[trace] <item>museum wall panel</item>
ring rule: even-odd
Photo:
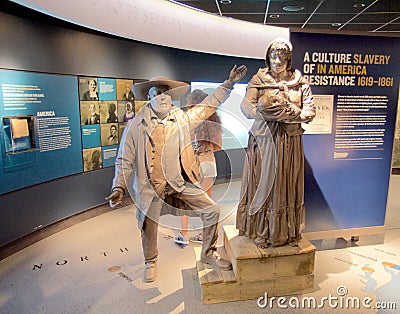
[[[382,233],[384,225],[391,147],[386,147],[393,139],[393,129],[394,101],[398,87],[398,67],[386,65],[367,65],[368,76],[387,72],[384,76],[385,86],[379,86],[379,91],[374,91],[378,83],[372,82],[373,86],[357,86],[353,90],[340,83],[336,88],[315,85],[313,91],[319,104],[319,124],[310,127],[314,133],[305,134],[306,174],[307,232],[316,233],[315,237],[321,236],[320,231],[324,231],[326,236],[343,236],[343,230],[348,229],[348,236],[367,234],[373,232]],[[25,72],[33,74],[72,76],[79,80],[92,77],[104,81],[116,79],[139,80],[162,75],[177,80],[215,84],[224,80],[232,64],[245,64],[249,71],[243,82],[247,82],[258,69],[264,66],[264,60],[188,51],[135,41],[84,28],[49,16],[4,0],[0,5],[0,71]],[[113,166],[96,169],[83,169],[62,177],[27,185],[22,189],[0,192],[0,213],[4,218],[0,220],[0,247],[42,228],[91,208],[105,203],[104,197],[108,195],[113,175]],[[384,122],[386,131],[380,138],[387,145],[382,149],[351,149],[351,154],[345,155],[334,149],[340,134],[334,130],[337,125],[336,105],[345,97],[347,102],[353,94],[376,96],[371,91],[387,98],[388,112]],[[348,37],[352,40],[342,45],[336,44],[342,37],[329,40],[329,36],[296,34],[292,34],[299,52],[294,59],[294,65],[304,71],[309,62],[305,58],[307,51],[312,49],[318,52],[324,43],[326,52],[338,51],[344,54],[392,55],[390,60],[396,60],[395,49],[391,50],[390,42],[383,39]],[[242,147],[217,152],[218,180],[223,181],[230,178],[240,178],[243,169],[244,151]],[[365,74],[359,73],[356,84],[369,84]],[[334,61],[340,70],[337,76],[349,68]],[[363,196],[364,191],[368,191],[368,197],[351,198],[354,194]],[[362,169],[354,174],[355,165]],[[318,69],[326,69],[322,59],[321,65]],[[10,182],[2,180],[2,188]],[[312,39],[304,43],[303,37]],[[237,111],[239,103],[232,105]],[[243,93],[245,86],[238,85]],[[375,44],[366,47],[368,41]],[[386,80],[390,75],[394,80]],[[362,213],[362,220],[357,216]],[[355,188],[358,194],[352,193]],[[15,171],[16,176],[22,174]],[[389,90],[389,97],[385,96]]]
[[[0,4],[0,40],[3,44],[0,50],[0,70],[28,71],[34,73],[112,78],[145,79],[161,75],[180,80],[189,81],[220,82],[225,79],[228,71],[233,65],[245,63],[249,69],[249,73],[253,73],[263,64],[263,60],[258,60],[187,51],[138,42],[112,36],[67,23],[7,1]],[[0,220],[0,247],[32,232],[58,221],[104,203],[104,197],[108,195],[113,174],[113,167],[88,172],[84,172],[46,182],[15,191],[0,195],[0,209],[3,219]],[[232,175],[240,175],[229,171],[241,171],[241,167],[230,168],[231,163],[226,160],[228,154],[217,154],[220,172],[219,178],[228,178]],[[8,185],[3,179],[2,185]]]

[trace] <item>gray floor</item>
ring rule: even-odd
[[[0,313],[202,313],[391,313],[399,313],[400,305],[399,289],[400,283],[400,176],[392,176],[390,187],[386,222],[387,230],[384,238],[362,237],[359,242],[350,244],[343,239],[328,239],[315,244],[321,248],[316,252],[315,269],[315,291],[311,294],[288,297],[280,303],[270,298],[266,304],[264,299],[243,301],[206,305],[201,303],[201,292],[195,267],[194,244],[181,248],[174,244],[173,238],[179,225],[179,218],[173,217],[162,218],[159,230],[159,249],[158,278],[153,284],[142,283],[142,270],[143,266],[140,237],[135,220],[135,209],[131,206],[120,208],[76,225],[32,245],[0,262]],[[233,224],[238,195],[239,182],[229,185],[223,184],[215,186],[213,195],[221,204],[223,221],[220,225]],[[361,302],[371,300],[369,309],[361,303],[358,309],[350,302],[346,309],[346,302],[356,298]],[[201,224],[197,218],[191,218],[189,224],[192,229],[191,234],[195,234]],[[398,310],[378,310],[376,305],[383,307],[393,307],[395,301]],[[309,306],[303,301],[307,298],[316,300],[316,306]]]

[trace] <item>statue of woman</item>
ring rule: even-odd
[[[296,246],[301,238],[301,232],[304,227],[305,214],[304,199],[304,154],[302,137],[303,131],[301,123],[310,122],[314,117],[316,112],[310,87],[299,71],[292,69],[292,46],[288,41],[281,39],[276,39],[268,46],[265,59],[266,67],[260,68],[248,84],[245,98],[241,105],[241,109],[245,116],[255,120],[250,130],[242,181],[240,202],[238,206],[236,227],[239,231],[239,235],[244,235],[254,240],[257,246],[265,249],[269,245],[276,246],[287,245]]]

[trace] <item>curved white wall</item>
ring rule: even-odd
[[[269,26],[241,21],[218,16],[188,8],[165,0],[32,0],[28,1],[11,0],[17,3],[70,22],[111,34],[135,40],[176,48],[224,55],[264,59],[266,47],[269,42],[277,37],[289,38],[289,29]]]

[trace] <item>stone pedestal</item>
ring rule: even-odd
[[[201,247],[195,247],[197,267],[202,294],[202,300],[204,304],[217,303],[242,300],[256,299],[263,296],[267,292],[269,296],[283,296],[313,292],[314,286],[314,273],[315,248],[307,239],[302,239],[297,247],[285,246],[273,248],[261,249],[256,246],[253,241],[243,236],[238,236],[238,232],[234,226],[224,226],[224,247],[218,247],[219,252],[232,263],[233,269],[229,271],[224,271],[209,269],[200,261]]]

